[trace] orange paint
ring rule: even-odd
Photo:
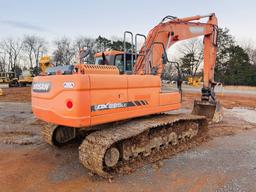
[[[160,88],[160,76],[146,75],[141,76],[133,75],[114,75],[88,74],[77,74],[74,75],[41,76],[34,78],[34,83],[39,82],[51,82],[51,88],[49,92],[42,93],[40,92],[32,92],[32,108],[35,115],[39,118],[47,122],[74,127],[86,127],[135,117],[147,115],[160,112],[178,109],[180,108],[180,95],[178,92],[168,93],[161,93]],[[64,83],[68,81],[74,83],[74,87],[71,89],[64,88]],[[121,103],[128,103],[130,102],[136,102],[131,106],[118,106]],[[117,108],[101,109],[107,105],[118,105]],[[72,100],[72,108],[67,108],[67,102]],[[92,109],[93,106],[98,106],[99,110],[93,111]],[[140,99],[138,101],[138,95]]]

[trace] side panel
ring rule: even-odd
[[[95,90],[96,87],[92,85],[92,94],[91,94],[93,102],[92,103],[94,106],[98,102],[102,103],[111,101],[116,103],[121,102],[128,103],[126,107],[121,107],[117,109],[107,109],[100,111],[96,112],[92,112],[91,124],[95,125],[137,117],[151,114],[163,112],[171,110],[175,110],[180,108],[180,95],[178,92],[174,93],[160,93],[160,79],[158,76],[144,75],[146,76],[134,75],[122,75],[119,80],[115,78],[117,77],[113,77],[108,80],[104,80],[110,84],[112,80],[117,84],[113,87],[111,89],[110,85],[102,86],[102,88],[98,87],[96,88],[99,90]],[[126,99],[120,99],[118,95],[124,91],[122,87],[127,80],[127,95]],[[121,85],[118,84],[117,81],[124,83]],[[120,88],[115,89],[116,86]]]
[[[132,76],[128,76],[128,99],[131,101],[135,101],[139,104],[134,108],[130,108],[129,110],[134,110],[144,108],[154,107],[159,106],[159,102],[160,84],[160,79],[158,76],[144,75],[143,76],[137,75],[130,75]],[[138,103],[143,103],[141,104]],[[143,104],[146,103],[145,105]]]
[[[121,105],[127,102],[128,101],[127,96],[127,77],[122,75],[89,75],[90,80],[91,84],[91,95],[90,93],[91,101],[91,116],[97,116],[107,114],[111,114],[126,111],[125,106]],[[102,116],[102,121],[104,121],[104,116]]]
[[[181,97],[179,92],[172,92],[168,93],[169,92],[165,93],[160,93],[160,106],[171,105],[177,104],[181,102]]]

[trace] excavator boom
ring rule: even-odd
[[[184,40],[193,38],[201,36],[204,36],[204,53],[203,80],[203,84],[201,101],[196,101],[194,109],[192,114],[209,114],[207,117],[211,119],[216,115],[220,118],[214,118],[215,119],[221,120],[221,116],[222,117],[219,104],[216,100],[214,89],[215,84],[214,77],[214,69],[216,61],[217,41],[218,26],[218,22],[216,17],[214,13],[208,15],[202,16],[201,15],[183,18],[178,18],[170,16],[165,17],[161,22],[150,31],[142,48],[141,48],[139,56],[135,64],[134,69],[134,74],[150,74],[161,75],[163,71],[166,58],[166,50],[177,42]],[[204,18],[209,18],[206,23],[198,22],[194,22]],[[205,113],[208,108],[209,112]],[[207,105],[209,106],[207,109]]]
[[[142,48],[141,53],[136,62],[134,68],[134,74],[148,74],[152,73],[152,69],[156,70],[158,75],[162,74],[164,68],[164,64],[162,60],[164,54],[166,50],[177,42],[184,40],[193,38],[201,36],[204,36],[204,54],[205,58],[204,62],[205,76],[206,74],[204,87],[208,87],[208,83],[211,79],[213,82],[213,71],[211,71],[214,67],[216,58],[217,40],[217,19],[213,13],[207,16],[196,16],[184,18],[166,17],[156,26],[150,31]],[[199,20],[206,17],[210,17],[207,23],[192,22],[192,21]]]

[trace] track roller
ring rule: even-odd
[[[114,167],[118,162],[120,157],[120,153],[118,149],[114,147],[112,147],[108,149],[105,154],[104,161],[105,165],[108,167]]]

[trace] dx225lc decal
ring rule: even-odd
[[[100,104],[91,106],[91,111],[93,112],[101,110],[108,110],[112,109],[121,108],[137,106],[148,105],[148,102],[145,100],[140,100],[138,101],[122,102],[114,103]]]

